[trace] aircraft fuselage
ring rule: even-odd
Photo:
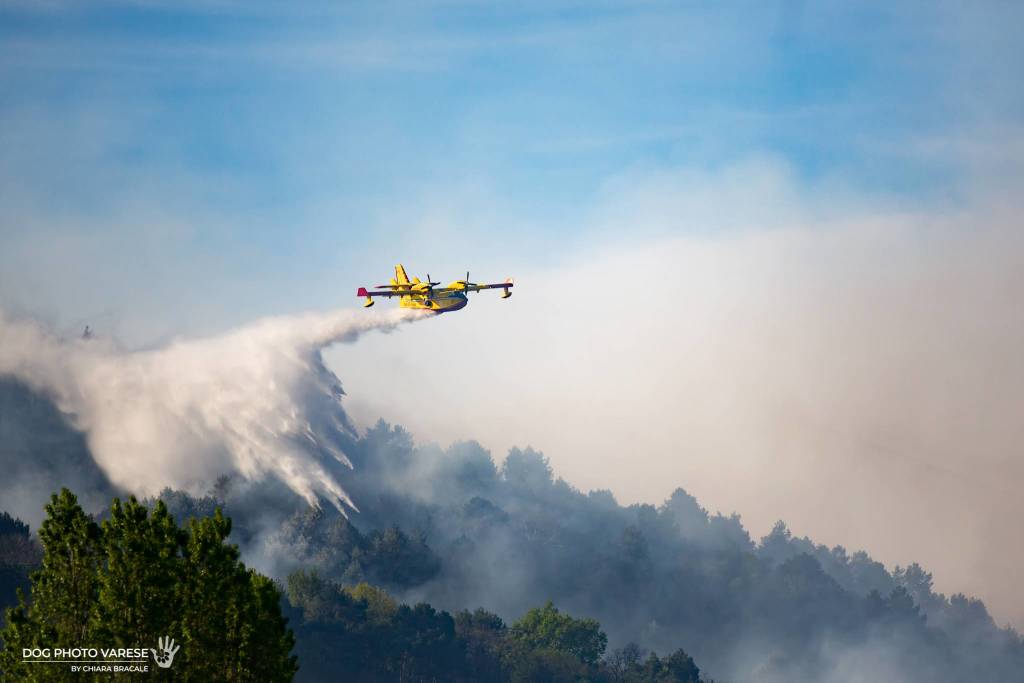
[[[439,314],[460,310],[468,304],[468,298],[463,292],[436,292],[429,296],[418,295],[414,294],[400,297],[400,307],[421,310],[428,310]]]

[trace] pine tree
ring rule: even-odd
[[[290,654],[296,645],[294,636],[281,612],[281,590],[269,579],[249,569],[250,590],[246,612],[243,619],[244,629],[240,650],[239,681],[259,683],[265,681],[290,681],[298,669],[297,658]]]
[[[246,568],[240,561],[237,546],[224,543],[231,531],[231,521],[218,509],[212,517],[192,521],[184,558],[184,573],[179,587],[178,602],[180,606],[183,644],[187,664],[183,671],[183,680],[256,682],[291,680],[297,668],[296,660],[290,653],[294,645],[294,638],[280,610],[280,591],[272,581]],[[219,609],[211,610],[209,605],[217,605]]]
[[[2,634],[4,648],[0,653],[0,667],[6,680],[29,681],[54,681],[71,680],[74,675],[65,667],[53,664],[25,664],[21,661],[23,648],[74,648],[88,645],[92,634],[92,610],[98,594],[98,579],[102,558],[101,533],[99,528],[80,506],[74,494],[64,487],[46,506],[47,517],[41,525],[39,534],[44,549],[41,569],[32,575],[31,601],[19,592],[19,605],[7,611],[7,625]]]
[[[192,521],[188,530],[180,529],[161,501],[151,511],[132,497],[124,504],[115,498],[109,518],[100,529],[84,512],[66,488],[52,499],[39,535],[44,547],[43,568],[32,575],[31,601],[21,596],[21,605],[8,611],[0,658],[0,675],[11,681],[47,681],[80,680],[80,675],[59,664],[22,663],[22,648],[41,647],[156,648],[162,639],[174,639],[180,648],[168,669],[151,662],[147,680],[258,682],[291,681],[297,669],[293,636],[280,609],[281,592],[271,580],[245,567],[236,546],[226,543],[232,524],[218,509],[212,517]]]
[[[99,574],[98,600],[94,613],[93,629],[97,640],[110,647],[138,647],[157,643],[160,637],[181,637],[177,622],[178,606],[176,588],[181,579],[181,553],[187,536],[177,526],[161,500],[157,502],[152,513],[133,497],[123,504],[116,498],[112,505],[109,519],[103,523],[102,532],[105,566]]]

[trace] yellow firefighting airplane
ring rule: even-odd
[[[468,271],[465,280],[457,280],[442,288],[434,288],[441,282],[432,282],[428,273],[426,283],[415,277],[410,281],[403,266],[400,264],[395,266],[395,277],[391,279],[390,284],[376,286],[383,291],[368,291],[364,286],[358,289],[357,296],[365,297],[364,307],[369,307],[375,304],[373,297],[400,297],[400,308],[406,308],[432,311],[439,314],[459,310],[468,304],[468,293],[488,289],[503,289],[502,299],[510,298],[513,285],[511,277],[503,283],[487,284],[477,284],[470,282]]]

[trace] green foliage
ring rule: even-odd
[[[281,608],[281,591],[272,580],[250,569],[246,572],[248,577],[248,598],[238,601],[241,606],[237,622],[241,625],[237,662],[236,679],[240,681],[290,681],[297,670],[297,658],[291,654],[295,646],[294,634],[287,626],[287,621],[283,616]],[[242,585],[241,597],[247,592]]]
[[[238,559],[239,554],[236,546],[224,543],[231,530],[231,521],[217,509],[213,516],[191,521],[185,549],[184,567],[189,580],[183,583],[180,599],[184,604],[197,606],[182,613],[181,628],[185,642],[193,646],[184,654],[195,680],[235,680],[244,681],[289,680],[295,669],[295,659],[289,654],[295,642],[280,611],[278,589],[270,580],[246,568]],[[200,606],[216,604],[221,608],[212,612]]]
[[[291,604],[301,610],[306,621],[328,624],[339,623],[348,623],[366,619],[367,604],[352,597],[340,584],[324,579],[315,571],[300,571],[288,575],[286,594]]]
[[[0,653],[0,668],[6,680],[59,680],[75,674],[56,665],[28,665],[20,662],[23,647],[156,647],[160,638],[175,638],[181,649],[169,670],[151,665],[150,678],[189,681],[291,681],[298,665],[290,653],[295,641],[280,610],[280,592],[271,580],[247,569],[238,559],[238,548],[225,542],[232,526],[218,509],[213,517],[192,521],[189,530],[179,528],[163,503],[158,501],[152,511],[132,498],[123,503],[115,498],[108,518],[100,528],[84,513],[73,494],[66,489],[52,498],[39,534],[43,545],[43,567],[32,575],[31,599],[9,610],[2,635],[5,647]]]
[[[643,650],[633,642],[616,651],[608,658],[607,667],[613,681],[619,683],[702,683],[699,669],[689,655],[681,649],[664,658],[659,658],[656,653],[650,653],[645,659]]]
[[[392,680],[444,680],[447,672],[459,669],[463,654],[455,634],[455,623],[450,615],[423,604],[413,606],[399,605],[383,589],[362,583],[350,589],[311,572],[300,571],[289,576],[287,583],[288,601],[300,611],[299,636],[299,653],[304,663],[303,672],[311,680],[330,680],[340,671],[346,672],[346,680],[363,681]]]
[[[356,587],[343,589],[356,601],[363,601],[367,607],[367,617],[372,621],[378,623],[386,623],[394,617],[398,610],[398,603],[382,589],[371,585],[365,582],[360,582]]]
[[[512,629],[514,637],[533,649],[547,649],[571,655],[588,664],[595,664],[607,647],[607,636],[600,630],[600,624],[594,619],[577,619],[562,613],[549,600],[544,607],[531,609],[518,621],[514,624]]]
[[[463,644],[464,652],[464,670],[468,680],[501,681],[510,677],[506,672],[507,662],[502,662],[502,653],[508,651],[508,634],[506,626],[502,619],[496,615],[478,607],[473,613],[465,610],[458,612],[455,616],[456,633]]]
[[[59,495],[54,495],[46,506],[47,517],[41,525],[39,536],[43,546],[42,568],[32,574],[31,603],[27,604],[23,595],[19,596],[19,606],[7,610],[7,624],[2,634],[5,647],[0,653],[0,669],[7,680],[40,681],[54,681],[69,680],[72,675],[68,670],[46,670],[21,661],[21,648],[61,648],[76,647],[89,642],[94,630],[92,612],[98,594],[99,574],[103,557],[100,529],[82,510],[73,494],[64,488]]]
[[[371,535],[369,548],[364,555],[367,573],[370,578],[386,585],[403,586],[419,585],[438,573],[439,563],[426,545],[423,538],[410,538],[395,525],[381,532],[375,532]]]
[[[171,633],[180,618],[177,586],[184,585],[181,549],[187,536],[177,526],[162,503],[158,503],[152,513],[133,498],[123,504],[116,498],[111,507],[109,519],[102,526],[103,569],[95,572],[97,583],[97,599],[92,620],[94,628],[92,641],[115,647],[134,647]]]
[[[304,559],[307,566],[326,578],[349,584],[368,582],[392,589],[402,589],[420,585],[436,576],[440,569],[440,561],[419,534],[412,536],[393,526],[364,535],[343,516],[316,509],[297,513],[285,523],[281,536],[302,548],[312,550]]]
[[[663,659],[652,653],[645,660],[636,645],[615,653],[607,660],[600,659],[607,643],[598,623],[591,619],[577,619],[558,611],[551,603],[529,611],[510,630],[499,616],[482,609],[458,612],[454,617],[425,605],[398,605],[384,590],[364,583],[350,589],[303,570],[289,576],[287,598],[297,611],[298,646],[303,666],[299,676],[302,681],[335,680],[337,671],[345,671],[345,681],[381,681],[549,683],[588,681],[595,683],[704,683],[693,661],[682,649]]]

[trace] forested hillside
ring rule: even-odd
[[[482,606],[508,620],[517,617],[525,607],[553,600],[562,610],[600,620],[614,650],[631,642],[662,653],[683,646],[712,677],[737,681],[851,680],[994,681],[1022,680],[1024,644],[1013,630],[998,628],[981,602],[959,594],[947,597],[932,591],[932,576],[917,564],[888,570],[864,552],[825,547],[792,535],[781,521],[766,538],[752,540],[736,515],[710,514],[681,488],[660,505],[619,506],[610,491],[581,492],[554,476],[546,458],[530,449],[513,449],[499,470],[487,451],[474,443],[416,448],[405,430],[380,423],[348,448],[355,470],[339,472],[361,509],[347,519],[329,509],[295,511],[270,533],[253,532],[254,545],[280,576],[297,569],[316,570],[321,577],[351,585],[362,580],[381,585],[405,600],[425,600],[448,611]]]
[[[782,522],[763,539],[752,539],[736,515],[711,514],[681,488],[660,505],[620,506],[608,491],[581,492],[554,476],[546,458],[530,449],[513,449],[499,468],[487,451],[471,441],[443,449],[415,446],[405,430],[382,423],[343,445],[355,468],[335,470],[360,508],[344,515],[328,503],[314,508],[272,481],[254,485],[223,477],[201,498],[168,489],[159,498],[176,520],[211,516],[219,506],[234,520],[231,540],[240,544],[244,561],[277,581],[296,641],[300,680],[323,680],[339,669],[358,671],[366,680],[462,674],[472,679],[553,680],[608,676],[613,680],[685,680],[690,655],[704,676],[727,681],[1020,681],[1024,670],[1024,643],[1015,631],[997,626],[981,602],[962,595],[944,596],[933,591],[931,575],[917,564],[887,569],[864,552],[825,547],[792,535]],[[26,528],[9,519],[2,536],[6,602],[36,556]],[[581,648],[527,636],[529,622],[564,618],[593,625],[607,646]]]
[[[157,680],[267,682],[291,681],[298,670],[300,680],[437,682],[504,681],[617,681],[641,683],[703,683],[697,665],[681,648],[664,659],[631,645],[606,656],[607,638],[597,621],[562,614],[551,602],[528,611],[509,629],[499,616],[481,609],[451,615],[422,602],[411,607],[397,602],[384,590],[366,583],[349,586],[320,578],[315,572],[298,571],[288,577],[286,595],[269,579],[238,562],[238,547],[226,542],[232,525],[219,509],[180,528],[159,500],[150,509],[131,498],[125,503],[115,499],[102,525],[85,513],[72,493],[65,489],[48,502],[38,544],[29,537],[27,525],[4,514],[0,522],[13,533],[0,535],[4,550],[26,549],[16,584],[26,584],[24,570],[31,567],[30,589],[19,586],[18,605],[7,609],[0,635],[0,679],[11,681],[77,680],[84,676],[59,655],[26,662],[25,651],[76,651],[101,644],[115,648],[160,647],[165,666],[149,660],[149,648],[136,670],[93,668],[114,680],[133,680],[143,673]],[[292,653],[297,643],[282,607],[297,627],[299,658]],[[100,660],[89,660],[89,665],[102,665],[112,658],[104,654]]]

